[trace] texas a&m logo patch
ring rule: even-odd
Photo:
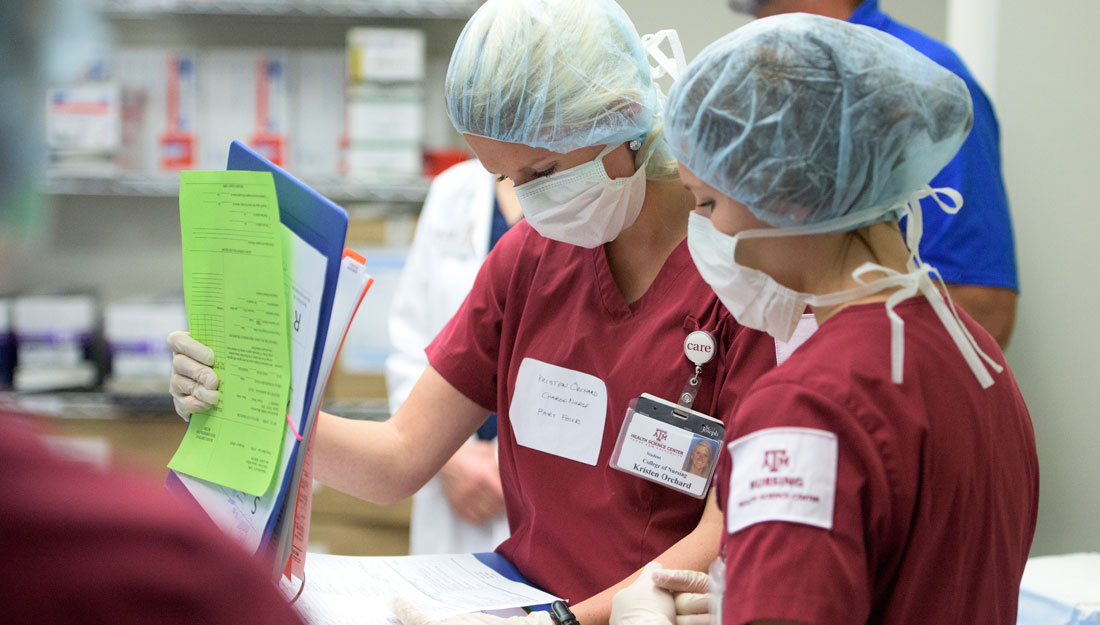
[[[828,529],[832,529],[837,473],[837,439],[835,434],[819,429],[789,427],[760,430],[731,442],[728,447],[733,462],[726,510],[727,532],[734,533],[756,523],[774,521],[802,523]]]

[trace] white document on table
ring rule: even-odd
[[[309,385],[309,369],[314,349],[326,264],[326,257],[283,225],[287,238],[287,255],[292,264],[288,269],[287,283],[290,298],[288,310],[290,324],[292,381],[290,393],[289,412],[296,428],[301,427],[306,408],[305,393]],[[270,488],[263,496],[256,497],[230,488],[183,474],[177,474],[190,493],[219,527],[253,554],[260,550],[264,532],[275,509],[276,499],[286,480],[290,462],[290,457],[296,446],[295,432],[286,427],[280,461]]]
[[[294,605],[308,625],[399,625],[390,607],[393,599],[401,596],[430,618],[437,619],[462,613],[547,604],[559,598],[528,585],[507,579],[470,554],[390,557],[357,557],[310,553],[306,561],[305,587]],[[291,595],[298,589],[293,587],[284,580],[284,587]]]

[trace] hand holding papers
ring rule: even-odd
[[[282,280],[283,250],[274,185],[269,172],[182,172],[180,187],[180,210],[186,307],[193,337],[215,351],[214,369],[221,381],[219,402],[209,410],[195,415],[182,443],[169,465],[172,469],[254,495],[262,495],[270,486],[281,448],[290,378],[285,288]]]
[[[210,246],[213,251],[233,252],[258,231],[270,247],[284,250],[284,257],[272,267],[249,270],[248,280],[263,289],[233,312],[251,317],[253,325],[226,325],[219,345],[204,336],[194,337],[214,348],[215,368],[229,355],[239,356],[251,367],[256,367],[258,344],[277,351],[274,341],[289,343],[289,362],[282,365],[289,375],[289,403],[284,381],[282,399],[264,404],[266,422],[274,430],[267,482],[249,491],[218,473],[204,473],[213,459],[197,457],[190,465],[173,464],[167,486],[200,506],[221,528],[250,551],[261,555],[272,564],[273,577],[285,567],[294,516],[298,481],[327,373],[322,356],[339,344],[346,327],[329,332],[348,219],[343,210],[238,142],[230,146],[229,172],[187,172],[181,179],[181,216],[193,209],[192,183],[254,184],[262,178],[268,182],[265,195],[253,187],[245,189],[250,203],[262,196],[277,210],[277,221],[256,222],[257,214],[230,212],[218,196],[201,196],[220,203],[210,208],[209,229],[199,233],[200,237],[220,236],[221,246]],[[187,261],[188,249],[185,237],[185,279],[203,279],[205,290],[218,281],[229,263],[195,271]],[[351,310],[338,311],[338,318],[350,319],[369,282],[360,263]],[[194,333],[203,320],[192,316],[192,299],[201,305],[205,291],[192,289],[187,293],[188,315]],[[214,409],[225,412],[224,399],[235,384],[218,370],[222,378],[221,399]],[[196,414],[189,427],[188,436],[205,437]],[[285,307],[280,315],[257,304],[277,300]],[[256,398],[256,389],[251,388],[249,397]],[[241,441],[247,452],[251,442]]]

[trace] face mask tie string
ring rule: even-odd
[[[650,65],[651,80],[656,80],[669,75],[674,81],[682,74],[686,67],[686,58],[677,32],[673,29],[663,29],[651,34],[646,34],[641,37],[643,45],[648,56],[656,62],[656,66]],[[669,44],[672,53],[671,57],[663,51],[660,47],[666,40]]]
[[[999,374],[1004,368],[982,350],[961,319],[956,306],[938,270],[924,263],[919,254],[919,246],[923,233],[923,221],[920,201],[924,198],[932,198],[944,213],[956,214],[963,206],[963,198],[957,190],[946,187],[934,188],[927,185],[893,207],[906,222],[906,244],[909,250],[908,273],[904,273],[869,262],[858,267],[851,275],[862,287],[832,294],[810,296],[807,301],[814,305],[835,305],[890,288],[899,289],[888,297],[885,306],[891,325],[891,373],[894,383],[902,384],[903,378],[904,352],[904,321],[894,309],[899,303],[920,293],[926,297],[982,387],[987,388],[993,384],[993,379],[983,362]],[[870,208],[830,222],[827,226],[820,224],[750,232],[749,237],[773,237],[844,231],[862,224],[873,214],[882,214],[878,209]],[[863,277],[872,271],[886,274],[885,278],[867,281]]]
[[[926,185],[896,207],[902,209],[902,214],[906,219],[906,244],[910,251],[909,262],[910,269],[914,269],[922,263],[919,252],[919,244],[923,235],[923,221],[920,203],[921,199],[928,197],[932,198],[943,212],[953,215],[959,211],[963,204],[963,198],[957,190],[949,187],[941,187],[935,188]],[[941,195],[951,200],[950,204],[942,200]]]

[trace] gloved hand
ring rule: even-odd
[[[500,515],[504,509],[504,498],[494,443],[485,441],[475,440],[464,444],[444,466],[439,473],[442,489],[452,509],[459,518],[476,525],[485,524]]]
[[[672,593],[655,586],[653,576],[658,571],[662,570],[660,564],[654,561],[646,565],[637,579],[628,586],[617,592],[613,598],[609,625],[671,625],[676,619],[676,610]]]
[[[660,569],[653,572],[653,583],[660,589],[673,593],[675,604],[675,625],[709,625],[710,620],[709,609],[709,596],[710,582],[709,575],[704,572],[689,570]]]
[[[538,611],[532,612],[524,616],[508,617],[500,617],[480,612],[461,614],[437,620],[430,619],[407,601],[397,597],[392,603],[392,609],[399,622],[403,625],[554,625],[548,612]]]
[[[177,331],[168,335],[167,344],[173,352],[173,368],[170,383],[170,389],[176,412],[187,422],[192,413],[206,411],[219,400],[219,380],[212,368],[214,361],[214,355],[212,350],[194,339],[187,332]]]

